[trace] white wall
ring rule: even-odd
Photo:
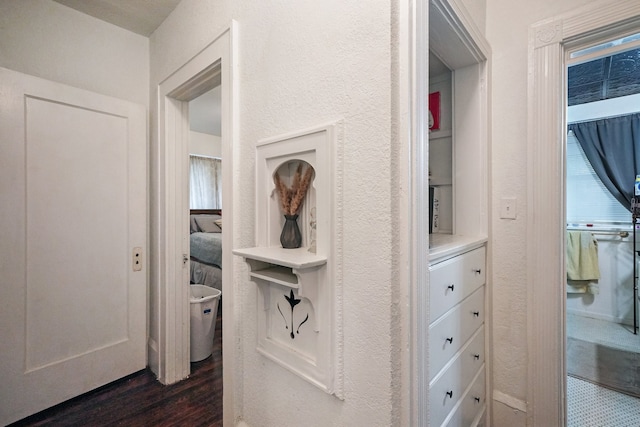
[[[189,131],[189,153],[199,155],[211,157],[216,157],[220,158],[222,153],[221,146],[221,137],[219,136],[206,134],[201,132]]]
[[[599,266],[601,277],[598,283],[599,293],[595,295],[588,293],[567,293],[567,312],[624,324],[633,325],[633,240],[631,236],[623,239],[617,235],[597,235]]]
[[[239,339],[235,369],[235,415],[251,426],[300,425],[391,425],[401,409],[393,387],[398,387],[401,365],[393,344],[397,341],[397,320],[392,314],[398,303],[392,299],[393,289],[407,284],[394,282],[393,223],[391,215],[394,198],[391,169],[391,8],[389,2],[331,1],[259,2],[251,0],[200,1],[184,0],[151,37],[151,91],[155,91],[158,83],[198,52],[236,18],[239,28],[239,103],[238,168],[234,177],[234,247],[253,247],[255,214],[254,183],[255,144],[260,139],[339,119],[344,120],[343,252],[344,310],[344,402],[327,394],[260,355],[256,351],[257,286],[249,281],[246,266],[237,258],[234,263],[235,309],[233,316]]]
[[[147,106],[149,102],[149,42],[147,38],[91,17],[49,0],[2,0],[0,4],[0,66],[65,84],[135,102]]]
[[[525,426],[526,415],[512,406],[520,406],[526,401],[527,385],[527,317],[526,258],[527,164],[527,109],[528,37],[529,25],[594,2],[590,0],[567,0],[560,2],[553,0],[486,0],[487,6],[486,23],[487,37],[492,47],[493,58],[492,71],[492,148],[491,152],[492,178],[492,202],[494,212],[500,212],[500,198],[505,197],[517,197],[517,220],[500,219],[496,214],[492,221],[493,312],[493,374],[494,400],[497,394],[503,402],[510,403],[512,407],[499,403],[493,405],[493,426]]]
[[[484,36],[486,32],[486,3],[491,0],[460,0],[461,2],[468,11],[469,14],[472,18],[475,24]]]

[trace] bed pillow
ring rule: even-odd
[[[199,215],[195,217],[195,221],[198,227],[200,232],[215,233],[219,233],[223,230],[214,222],[222,217],[218,215]]]
[[[221,218],[219,219],[214,220],[214,222],[222,231],[222,220]]]
[[[195,217],[197,216],[193,215],[190,215],[190,234],[199,231],[198,225],[196,224]]]

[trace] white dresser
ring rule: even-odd
[[[486,248],[482,246],[439,260],[430,265],[430,308],[429,331],[429,402],[430,426],[483,426],[486,406],[485,331],[485,306]]]

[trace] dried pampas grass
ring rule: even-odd
[[[293,215],[298,214],[303,204],[307,192],[313,177],[314,171],[312,167],[308,166],[303,175],[303,163],[300,161],[293,178],[292,188],[288,188],[286,184],[282,180],[277,171],[274,176],[274,180],[276,189],[278,191],[281,207],[285,215]]]

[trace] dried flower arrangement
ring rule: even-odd
[[[280,197],[280,203],[282,210],[285,215],[296,215],[301,208],[313,176],[314,171],[312,167],[309,165],[303,175],[302,171],[303,167],[303,162],[300,162],[294,175],[291,188],[288,188],[287,186],[282,180],[277,171],[274,176],[275,185]]]

